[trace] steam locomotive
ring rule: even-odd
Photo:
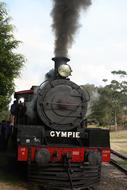
[[[47,78],[41,85],[36,87],[34,86],[29,90],[15,92],[15,101],[11,108],[11,112],[14,117],[15,123],[14,131],[17,131],[16,140],[17,138],[17,160],[21,162],[27,162],[28,166],[28,178],[30,182],[40,185],[45,185],[50,189],[61,190],[65,189],[80,190],[94,186],[100,181],[101,173],[101,162],[110,162],[110,154],[109,131],[96,128],[87,128],[86,126],[85,117],[87,109],[88,99],[88,93],[83,90],[76,84],[69,80],[72,70],[68,63],[69,59],[65,57],[57,57],[52,59],[55,63],[53,72],[47,72]]]

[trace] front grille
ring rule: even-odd
[[[66,165],[61,163],[51,163],[47,166],[43,167],[41,166],[37,166],[37,164],[35,163],[33,163],[28,166],[28,177],[29,181],[33,183],[37,183],[39,185],[45,185],[51,189],[57,189],[61,190],[66,189],[82,189],[93,186],[94,185],[100,181],[100,166],[91,166],[87,164],[76,163],[72,163],[71,166],[71,173],[69,178]],[[71,177],[72,183],[73,184],[70,183],[70,179]]]

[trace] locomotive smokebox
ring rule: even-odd
[[[55,74],[56,78],[59,78],[60,76],[63,77],[68,77],[66,76],[64,76],[64,73],[63,76],[59,73],[61,72],[62,73],[61,71],[63,70],[67,73],[65,75],[67,74],[69,76],[70,74],[71,76],[72,69],[71,71],[71,67],[66,63],[70,61],[70,59],[66,57],[55,57],[51,59],[55,62],[55,67],[54,65],[55,69]]]

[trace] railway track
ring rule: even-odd
[[[120,158],[122,160],[127,161],[127,157],[113,150],[111,150],[111,159],[110,163],[116,167],[121,171],[127,175],[127,169],[122,166],[121,167],[121,163],[120,165],[119,162],[112,157],[115,156],[116,158]]]

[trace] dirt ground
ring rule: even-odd
[[[109,164],[107,165],[103,165],[102,170],[102,176],[100,184],[97,189],[98,190],[127,190],[127,176],[121,172],[113,166]]]
[[[23,187],[23,184],[17,185],[15,185],[3,182],[0,182],[0,190],[29,190],[27,188]]]
[[[23,177],[20,177],[20,173],[23,168],[19,168],[19,171],[16,170],[14,164],[15,163],[12,163],[10,168],[6,168],[0,167],[0,190],[44,190],[43,188],[39,189],[35,186],[30,186]],[[110,165],[103,165],[102,168],[102,176],[101,181],[99,185],[96,189],[97,190],[127,190],[127,176],[126,176],[122,173],[119,171],[114,167]],[[10,164],[9,162],[9,164],[8,167]]]

